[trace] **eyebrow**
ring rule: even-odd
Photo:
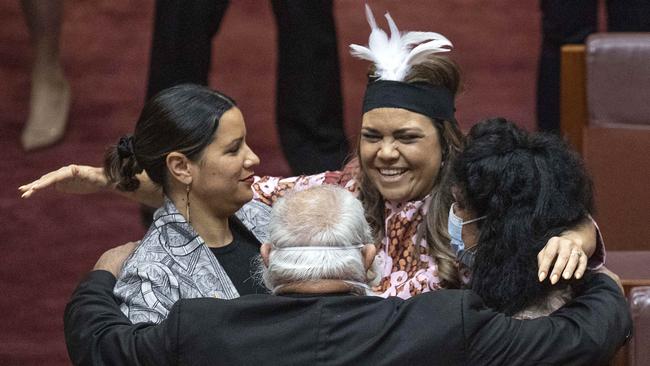
[[[416,133],[425,133],[420,128],[414,127],[410,127],[412,128],[403,128],[395,130],[393,133],[394,134]],[[363,130],[361,131],[365,130],[368,132],[380,133],[378,129],[377,129],[365,127],[361,129]]]
[[[241,143],[244,139],[244,137],[240,137],[230,142],[225,148],[228,149],[233,147]]]

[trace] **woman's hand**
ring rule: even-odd
[[[587,267],[588,260],[588,256],[584,251],[580,241],[562,236],[560,237],[552,237],[538,255],[538,262],[539,270],[538,275],[540,283],[547,277],[551,264],[555,261],[553,269],[549,277],[551,284],[555,284],[560,280],[560,275],[565,279],[570,279],[572,276],[578,279],[582,277]]]
[[[555,284],[560,280],[560,275],[567,280],[573,277],[580,279],[584,274],[586,270],[589,258],[595,251],[597,243],[596,227],[591,217],[587,217],[580,224],[573,228],[564,232],[558,237],[552,237],[538,255],[538,276],[540,283],[547,277],[551,265],[555,259],[555,264],[549,277],[551,284]]]
[[[53,186],[59,191],[66,193],[82,194],[86,194],[98,192],[103,189],[107,188],[109,184],[102,168],[72,164],[46,174],[31,183],[19,187],[19,190],[22,194],[21,198],[28,198],[38,191]]]
[[[105,270],[113,274],[113,276],[117,277],[121,271],[125,261],[140,243],[139,241],[135,242],[130,242],[114,248],[110,249],[101,255],[94,267],[93,270]]]

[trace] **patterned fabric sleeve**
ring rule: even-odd
[[[340,186],[356,194],[356,182],[354,178],[358,169],[358,163],[354,160],[345,166],[343,170],[339,171],[329,171],[314,175],[305,175],[285,178],[281,177],[272,177],[268,176],[262,177],[255,177],[255,181],[252,186],[254,194],[254,199],[270,206],[280,197],[281,197],[287,192],[293,190],[304,190],[316,186],[327,184],[332,184]]]
[[[148,322],[158,324],[166,318],[172,306],[180,297],[179,284],[177,278],[171,270],[162,263],[151,262],[129,261],[125,266],[115,286],[114,293],[122,303],[119,309],[134,323]]]

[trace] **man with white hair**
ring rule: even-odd
[[[327,185],[310,189],[306,192],[292,192],[275,204],[272,211],[269,226],[271,244],[263,244],[260,250],[263,263],[260,268],[260,273],[265,286],[274,294],[292,292],[310,293],[317,287],[321,293],[326,284],[336,291],[361,295],[370,295],[368,268],[373,261],[376,247],[372,243],[371,230],[364,216],[364,210],[360,201],[347,191],[336,186]]]
[[[551,364],[604,364],[630,334],[631,320],[626,301],[614,280],[605,274],[597,273],[586,277],[585,287],[574,301],[550,316],[533,320],[516,320],[486,308],[479,297],[470,291],[446,290],[422,294],[407,300],[362,295],[368,290],[369,268],[375,253],[361,204],[348,191],[332,186],[322,186],[290,194],[274,205],[270,229],[271,241],[261,247],[261,278],[274,295],[250,295],[231,300],[211,299],[180,300],[173,307],[167,320],[160,324],[133,324],[121,313],[112,293],[115,277],[124,259],[133,248],[133,244],[112,249],[102,256],[93,270],[76,290],[65,311],[65,334],[70,356],[74,364],[141,364],[162,365],[185,364],[227,365],[460,365],[505,364],[510,365]]]

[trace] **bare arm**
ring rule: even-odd
[[[110,184],[104,173],[103,168],[81,165],[72,164],[61,168],[43,175],[38,179],[19,188],[22,198],[28,198],[37,192],[52,187],[61,192],[77,194],[87,194],[105,191],[113,192],[130,199],[152,207],[160,207],[163,201],[162,190],[154,184],[144,172],[136,176],[140,182],[140,187],[135,192],[126,192],[118,190],[114,185]]]

